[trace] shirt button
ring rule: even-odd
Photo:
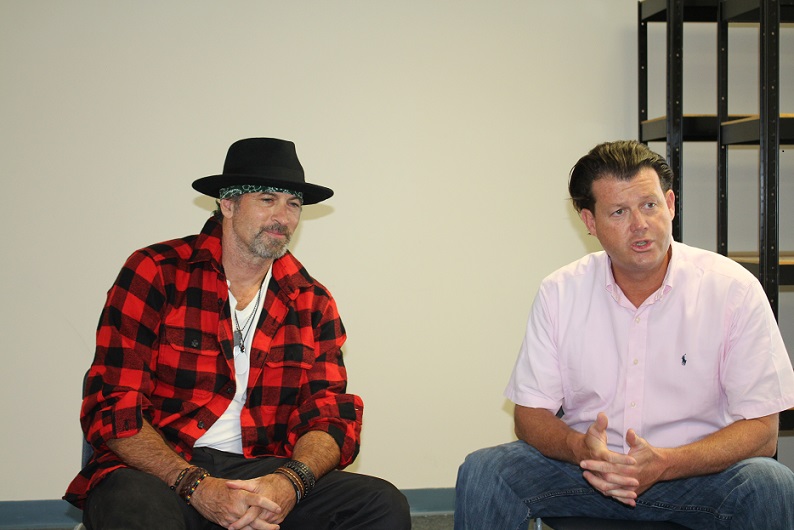
[[[640,362],[639,361],[638,359],[634,359],[633,364],[636,365]]]
[[[220,298],[218,298],[217,301],[218,306],[221,307],[223,304],[224,303],[222,299]]]
[[[191,347],[196,348],[199,346],[199,342],[197,339],[193,339],[191,342]]]
[[[630,405],[632,407],[630,408],[635,408],[636,406],[636,404],[633,400]]]
[[[234,393],[234,388],[230,386],[225,389],[226,394],[230,394]]]
[[[639,318],[641,317],[636,317],[635,319],[635,323],[639,323],[641,319]]]
[[[198,427],[201,429],[204,429],[204,425],[205,425],[203,421],[199,421],[198,423]]]

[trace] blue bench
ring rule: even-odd
[[[82,519],[82,512],[65,501],[61,500],[30,500],[26,501],[0,501],[0,530],[73,530]]]

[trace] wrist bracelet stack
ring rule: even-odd
[[[305,494],[304,488],[302,483],[300,479],[295,472],[285,467],[281,467],[276,469],[273,473],[280,474],[284,476],[289,480],[295,491],[296,497],[296,502],[300,502]]]
[[[208,471],[202,468],[195,466],[191,466],[182,470],[178,476],[174,484],[169,488],[177,492],[177,494],[185,501],[187,505],[190,505],[192,496],[202,481],[210,475]]]
[[[273,472],[282,475],[289,479],[295,491],[297,502],[308,495],[314,487],[316,483],[315,475],[307,465],[297,460],[289,460]]]

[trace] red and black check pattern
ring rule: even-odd
[[[96,356],[89,372],[81,416],[82,428],[96,452],[92,459],[71,484],[64,498],[80,507],[88,491],[106,475],[124,464],[106,447],[107,440],[132,436],[141,429],[144,418],[158,429],[175,450],[189,460],[194,443],[226,409],[235,393],[232,328],[226,280],[221,267],[221,225],[212,217],[199,235],[157,244],[135,252],[125,264],[110,291],[98,326]],[[270,456],[290,457],[297,439],[310,430],[329,432],[341,449],[341,468],[351,463],[358,454],[363,407],[360,397],[346,393],[347,378],[341,351],[346,335],[331,294],[311,276],[290,253],[274,262],[262,313],[253,338],[247,400],[241,416],[243,447],[245,457]]]

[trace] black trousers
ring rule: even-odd
[[[311,493],[297,504],[280,526],[282,530],[409,530],[411,526],[410,512],[406,497],[391,484],[379,478],[341,471],[333,471],[320,479]],[[92,490],[86,502],[82,520],[88,530],[154,529],[161,530],[215,530],[223,528],[205,519],[193,508],[189,506],[162,481],[144,472],[125,468],[113,472]],[[215,477],[230,479],[251,479],[271,473],[283,463],[285,459],[275,458],[246,459],[242,456],[200,447],[194,453],[191,464],[205,468]]]

